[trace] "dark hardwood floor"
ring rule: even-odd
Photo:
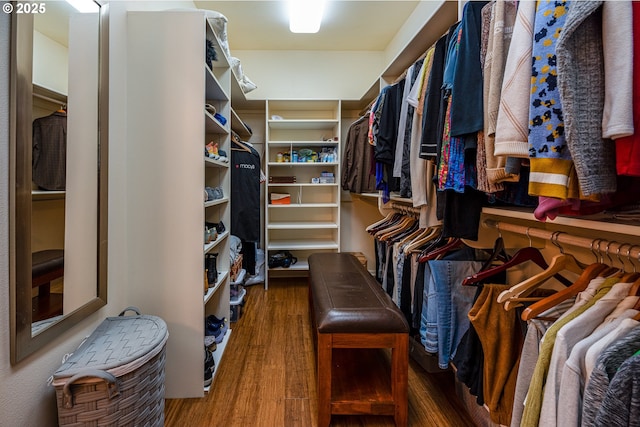
[[[165,410],[165,426],[215,427],[316,427],[317,422],[315,357],[308,308],[308,298],[306,278],[272,280],[267,291],[260,285],[248,287],[245,307],[240,322],[230,324],[233,331],[210,393],[199,399],[167,399]],[[409,426],[474,426],[455,395],[451,373],[429,374],[416,363],[411,360],[409,374]],[[393,418],[368,416],[333,416],[331,425],[335,427],[367,426],[376,427],[394,426]]]

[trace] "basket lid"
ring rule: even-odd
[[[72,355],[68,357],[53,375],[54,379],[58,379],[70,377],[87,368],[109,370],[117,376],[125,374],[137,368],[144,361],[148,360],[160,352],[168,337],[167,325],[160,317],[148,315],[107,317],[79,347]]]

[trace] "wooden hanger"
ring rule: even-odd
[[[395,217],[399,216],[400,215],[394,212],[391,212],[384,218],[368,226],[364,229],[368,232],[370,232],[374,229],[390,221]]]
[[[415,224],[416,220],[410,217],[406,216],[400,221],[400,223],[394,226],[389,229],[384,229],[376,234],[376,238],[380,240],[386,241],[399,234],[409,229]]]
[[[393,231],[406,225],[410,222],[410,217],[400,215],[398,219],[392,222],[387,225],[384,225],[378,228],[374,232],[374,237],[379,238],[383,235]]]
[[[399,244],[405,247],[412,241],[420,236],[424,235],[425,229],[421,228],[418,227],[418,223],[413,224],[417,227],[416,228],[413,232],[408,235],[403,237],[400,241]]]
[[[497,303],[504,303],[505,310],[509,310],[518,307],[522,301],[537,301],[542,298],[527,298],[532,292],[546,282],[550,278],[562,271],[570,271],[578,274],[582,274],[584,270],[577,262],[573,255],[561,253],[553,257],[547,269],[513,286],[509,289],[502,292],[497,299]]]
[[[496,260],[502,259],[503,262],[506,262],[509,258],[505,252],[504,239],[500,235],[494,243],[494,247],[491,251],[489,258],[485,261],[481,267],[480,271],[484,271],[488,269],[493,265]]]
[[[595,263],[586,267],[583,272],[573,284],[555,293],[536,302],[524,310],[521,316],[522,320],[527,321],[537,317],[547,310],[576,295],[580,292],[586,289],[591,280],[610,268],[606,264]]]
[[[250,153],[252,152],[251,149],[240,140],[232,139],[232,144],[234,144],[240,148],[234,148],[232,145],[231,150],[234,151],[245,151]]]
[[[414,220],[409,220],[401,226],[396,228],[392,231],[383,235],[378,239],[385,241],[397,242],[418,229],[418,223]]]
[[[430,241],[436,238],[439,234],[441,230],[437,227],[429,227],[425,229],[423,234],[415,238],[413,242],[409,243],[404,249],[404,253],[407,254],[414,252],[421,248]]]
[[[387,223],[383,224],[382,224],[375,228],[370,231],[370,235],[371,234],[375,237],[378,233],[385,230],[386,229],[388,230],[396,226],[402,222],[406,216],[398,214]]]
[[[506,262],[500,265],[487,270],[481,271],[464,279],[462,284],[465,286],[473,285],[497,274],[505,270],[523,263],[527,261],[532,261],[543,269],[549,268],[541,252],[537,248],[529,246],[521,249],[511,258]]]
[[[446,253],[464,246],[464,242],[459,238],[452,238],[443,246],[426,252],[419,258],[419,262],[422,263],[432,260],[436,259],[441,256],[445,255]]]

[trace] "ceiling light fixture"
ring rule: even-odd
[[[325,0],[289,0],[290,24],[290,31],[296,33],[317,33],[319,30],[322,18]]]
[[[98,5],[92,0],[67,0],[65,1],[75,8],[78,12],[83,13],[98,13],[99,9]]]

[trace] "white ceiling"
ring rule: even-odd
[[[416,0],[367,1],[361,0],[327,0],[320,30],[317,34],[294,34],[289,31],[286,0],[273,1],[269,0],[254,1],[237,0],[233,1],[194,1],[197,8],[210,9],[222,13],[228,20],[227,32],[231,53],[235,50],[297,50],[380,51],[384,50],[411,14],[420,1]]]

